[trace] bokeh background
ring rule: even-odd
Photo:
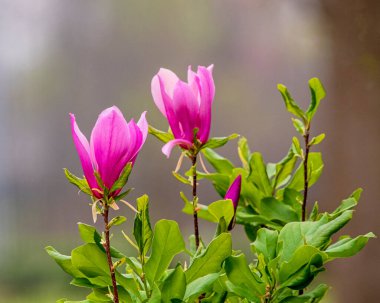
[[[324,153],[325,169],[319,184],[312,188],[310,200],[318,200],[323,209],[332,210],[358,186],[365,190],[354,218],[345,231],[354,235],[372,230],[379,235],[380,133],[380,2],[376,0],[238,1],[219,0],[209,1],[125,1],[0,0],[0,207],[0,303],[47,303],[63,297],[79,299],[84,293],[68,285],[69,279],[44,252],[44,246],[49,244],[68,254],[80,241],[76,228],[76,221],[91,223],[89,201],[65,180],[62,168],[67,167],[77,174],[82,174],[71,138],[68,113],[74,112],[82,130],[89,135],[100,111],[114,104],[120,107],[128,119],[147,109],[150,124],[162,129],[168,127],[153,103],[150,92],[150,80],[161,66],[169,68],[185,78],[187,66],[215,64],[216,99],[214,103],[212,136],[221,136],[236,132],[247,137],[253,150],[262,152],[266,161],[279,161],[287,151],[294,130],[276,87],[277,82],[286,84],[298,102],[306,106],[309,99],[307,80],[315,75],[323,81],[328,93],[315,119],[313,133],[326,132],[327,138],[318,148]],[[179,190],[190,191],[170,176],[179,155],[178,150],[169,161],[160,153],[161,143],[150,136],[134,168],[130,183],[136,189],[130,196],[130,202],[143,193],[150,194],[153,221],[163,218],[178,219],[187,237],[191,232],[191,219],[181,213],[182,203],[178,194]],[[380,241],[373,239],[363,251],[348,262],[338,260],[329,265],[323,278],[333,287],[324,302],[378,302],[379,264]],[[219,198],[205,180],[200,191],[203,204]],[[235,141],[219,151],[238,163]],[[247,241],[238,228],[234,231],[235,247],[247,248]],[[114,238],[121,250],[133,252],[116,230]],[[202,232],[207,239],[213,232],[213,226],[202,222]],[[131,223],[133,215],[128,209],[122,208]]]

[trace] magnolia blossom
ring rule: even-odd
[[[176,74],[167,69],[161,68],[157,74],[152,78],[151,88],[154,101],[161,112],[167,119],[171,130],[175,139],[170,141],[162,148],[162,152],[169,158],[171,151],[175,145],[179,145],[184,149],[191,149],[194,145],[194,133],[197,128],[196,139],[199,140],[201,145],[205,144],[209,137],[211,122],[211,109],[215,92],[214,82],[212,76],[213,64],[208,67],[199,66],[196,73],[192,71],[190,65],[188,69],[188,82],[181,81]]]
[[[224,199],[229,199],[232,201],[234,209],[234,217],[230,223],[228,229],[228,230],[232,230],[235,224],[235,217],[238,204],[240,198],[241,186],[242,178],[241,180],[241,175],[238,175],[228,189],[225,195]]]
[[[139,152],[143,145],[146,139],[148,131],[148,124],[145,117],[146,112],[142,113],[140,119],[136,124],[133,119],[128,123],[119,109],[115,106],[104,110],[99,116],[91,134],[90,143],[80,130],[76,122],[74,114],[70,113],[72,134],[75,146],[77,150],[85,177],[95,197],[99,198],[103,197],[102,191],[93,173],[98,172],[101,179],[107,189],[111,189],[113,185],[129,162],[133,165]],[[117,195],[121,189],[108,194],[112,197]]]

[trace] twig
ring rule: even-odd
[[[113,302],[115,303],[119,303],[118,291],[117,286],[115,274],[115,270],[112,262],[110,248],[109,225],[108,227],[109,221],[109,217],[108,219],[109,213],[109,207],[105,202],[104,205],[104,209],[102,214],[104,219],[105,227],[105,241],[106,241],[103,246],[104,246],[106,253],[112,281],[113,289]]]

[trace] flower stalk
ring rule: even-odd
[[[196,169],[197,159],[197,155],[195,154],[191,156],[192,166],[192,185],[193,205],[193,210],[194,230],[196,248],[198,249],[200,243],[199,230],[198,222],[197,205],[197,199],[198,201],[197,192],[197,173]]]
[[[304,167],[304,190],[302,208],[302,221],[306,221],[306,209],[308,193],[309,182],[308,173],[308,160],[310,149],[309,139],[310,131],[310,124],[308,124],[305,130],[304,136],[305,148],[305,153],[303,165]]]
[[[111,277],[113,289],[113,302],[115,303],[119,303],[119,301],[117,285],[115,273],[115,269],[112,262],[110,247],[110,237],[109,232],[110,234],[109,217],[109,207],[106,202],[105,204],[104,202],[102,215],[104,219],[105,229],[104,233],[105,235],[105,242],[103,245],[105,249]]]

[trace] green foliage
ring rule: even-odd
[[[130,174],[132,170],[132,164],[130,161],[124,168],[118,179],[115,182],[111,188],[109,192],[111,193],[124,187],[128,180]]]
[[[137,199],[137,208],[138,212],[136,215],[134,223],[134,228],[133,232],[137,245],[139,249],[140,257],[143,260],[150,248],[152,243],[153,234],[150,222],[149,213],[149,204],[148,206],[149,199],[147,195],[145,195]]]
[[[155,225],[152,247],[152,254],[149,259],[145,267],[146,275],[147,279],[151,284],[159,280],[165,271],[169,266],[173,258],[179,253],[185,250],[185,245],[180,231],[178,225],[175,221],[165,220],[161,220]]]
[[[332,212],[321,212],[316,201],[306,221],[301,219],[307,181],[309,189],[320,178],[324,166],[321,153],[308,151],[323,141],[325,134],[321,134],[308,141],[311,122],[325,94],[323,87],[318,79],[314,78],[309,81],[311,101],[307,110],[303,111],[284,85],[279,84],[278,88],[290,113],[297,117],[291,119],[296,130],[303,138],[306,146],[302,146],[298,138],[294,136],[287,154],[279,161],[274,163],[266,162],[260,152],[252,152],[245,137],[241,137],[238,142],[238,154],[242,165],[238,166],[213,150],[238,136],[234,134],[228,137],[212,138],[202,146],[195,145],[196,153],[200,150],[215,172],[196,172],[198,180],[205,179],[211,181],[215,189],[222,199],[205,205],[198,202],[197,196],[190,201],[181,191],[180,195],[184,203],[183,212],[192,216],[195,208],[199,218],[217,223],[215,235],[208,245],[202,241],[199,247],[195,247],[194,235],[190,236],[190,248],[187,249],[177,222],[169,220],[159,220],[152,230],[149,212],[149,198],[145,195],[137,199],[137,211],[134,221],[133,231],[134,241],[125,233],[126,240],[138,251],[138,256],[129,256],[110,246],[120,302],[154,302],[190,303],[194,302],[213,303],[223,302],[266,303],[319,303],[329,288],[325,283],[311,288],[316,276],[326,268],[326,264],[337,258],[351,257],[363,249],[369,240],[375,236],[372,232],[354,237],[346,235],[335,241],[333,237],[351,220],[361,195],[361,188],[355,191]],[[64,298],[56,302],[65,303],[73,302],[92,303],[112,302],[112,286],[109,267],[104,246],[106,237],[90,225],[79,223],[78,228],[84,244],[72,250],[71,255],[63,255],[50,246],[46,247],[46,251],[64,271],[72,277],[71,285],[90,289],[89,295],[83,301],[70,301]],[[246,255],[232,249],[232,239],[228,228],[234,221],[243,226],[249,240],[252,254]],[[223,199],[231,182],[239,175],[243,176],[239,205],[235,214],[232,201]],[[127,181],[132,166],[128,164],[110,191],[106,190],[99,176],[94,174],[106,194],[121,189]],[[85,193],[93,195],[85,179],[80,179],[65,169],[67,179]],[[149,132],[165,143],[173,139],[173,135],[149,127]],[[172,174],[182,183],[192,185],[193,166],[186,174],[189,179],[176,172]],[[105,230],[127,221],[124,216],[119,215],[110,220]],[[126,191],[113,199],[118,200],[130,191]],[[178,262],[174,267],[170,266],[174,259]],[[308,168],[306,174],[304,170],[306,163]]]
[[[92,192],[88,184],[86,179],[82,179],[78,177],[73,174],[67,169],[65,167],[64,172],[66,177],[69,182],[77,187],[78,187],[78,189],[86,194],[91,195],[92,195]]]
[[[202,146],[202,150],[204,148],[211,148],[213,149],[218,148],[223,146],[229,141],[235,139],[240,136],[237,134],[231,134],[230,136],[226,137],[216,137],[208,139],[208,141]]]
[[[164,143],[166,143],[174,139],[174,137],[172,133],[170,132],[164,132],[159,130],[155,128],[150,125],[149,126],[148,131],[150,132],[148,133],[152,135]]]

